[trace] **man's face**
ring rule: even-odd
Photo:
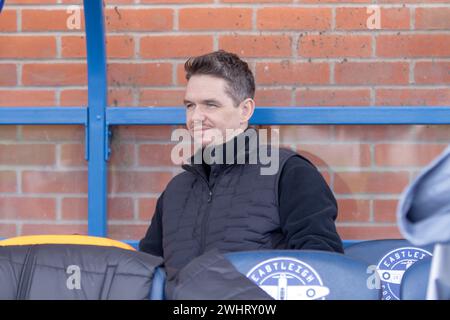
[[[188,81],[185,93],[184,103],[186,107],[186,113],[187,127],[191,135],[197,143],[201,141],[203,148],[215,141],[215,144],[221,144],[232,137],[226,135],[226,129],[245,129],[247,123],[242,121],[241,113],[242,107],[235,107],[233,100],[226,92],[227,85],[225,80],[223,79],[207,75],[194,75]],[[224,138],[221,142],[217,138],[218,135]]]

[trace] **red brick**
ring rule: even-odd
[[[57,0],[8,0],[8,4],[52,4],[57,3]],[[64,0],[66,1],[68,0]]]
[[[16,140],[17,138],[17,126],[15,125],[1,125],[0,128],[0,138],[1,136],[3,141],[8,140]]]
[[[172,126],[116,126],[112,128],[114,138],[119,140],[128,141],[170,141],[173,128]]]
[[[156,198],[140,198],[138,204],[139,202],[139,218],[140,220],[149,221],[151,220],[155,212],[157,200]]]
[[[6,238],[13,237],[17,236],[17,226],[13,224],[0,223],[0,233],[2,237]]]
[[[256,68],[256,80],[258,84],[269,84],[273,85],[282,84],[329,84],[330,72],[329,65],[326,63],[293,63],[289,61],[284,61],[280,63],[257,63]]]
[[[125,171],[119,171],[111,172],[110,170],[108,181],[108,189],[110,193],[131,192],[143,193],[160,192],[164,189],[169,181],[172,177],[172,174],[167,172],[147,172]]]
[[[221,49],[235,53],[242,57],[287,57],[291,56],[291,37],[284,35],[271,35],[261,36],[239,35],[227,36],[219,36],[219,47]]]
[[[190,35],[188,36],[149,36],[141,38],[140,49],[140,57],[145,58],[157,59],[158,58],[183,58],[201,55],[213,51],[213,40],[212,36],[200,36]]]
[[[448,57],[450,54],[450,47],[448,44],[450,41],[450,35],[442,34],[415,34],[413,35],[379,35],[376,39],[376,53],[378,57],[396,57],[401,58],[424,57],[428,58],[433,57]]]
[[[40,193],[87,193],[87,172],[85,171],[53,172],[47,171],[24,171],[22,174],[22,188],[23,192]]]
[[[313,3],[317,4],[334,3],[342,3],[342,0],[298,0],[299,3],[306,3],[310,4]],[[371,3],[371,1],[369,0],[347,0],[344,2],[349,3]]]
[[[331,28],[332,13],[330,8],[306,8],[284,7],[275,7],[273,8],[265,8],[257,10],[257,30],[284,30],[288,29],[299,30],[326,30]]]
[[[376,89],[376,105],[393,106],[450,106],[450,89],[420,89]]]
[[[136,163],[135,148],[136,146],[133,144],[128,144],[120,143],[116,140],[113,139],[113,142],[110,147],[111,151],[110,165],[115,167],[120,166],[128,166],[126,167],[132,166]]]
[[[131,86],[160,85],[170,85],[172,82],[172,65],[169,63],[141,63],[137,64],[125,63],[114,63],[108,65],[108,81],[109,85],[118,87],[127,85]]]
[[[370,57],[372,52],[371,43],[371,37],[364,35],[345,36],[339,35],[304,35],[300,37],[299,43],[298,54],[303,57]]]
[[[14,86],[17,84],[17,80],[16,65],[14,64],[0,64],[0,86]]]
[[[349,62],[345,63],[338,63],[335,67],[335,80],[337,84],[358,85],[378,85],[401,84],[408,84],[409,80],[409,64],[401,62]]]
[[[0,106],[7,107],[30,107],[51,106],[55,106],[55,95],[54,91],[46,90],[25,90],[21,89],[19,90],[0,90]]]
[[[211,3],[215,1],[213,0],[140,0],[140,3],[147,4],[145,3],[156,4],[173,4],[200,3]]]
[[[21,235],[33,235],[54,234],[68,234],[87,235],[87,224],[35,224],[27,223],[22,226],[22,230]]]
[[[66,32],[75,31],[80,31],[84,30],[84,14],[82,9],[80,15],[80,29],[73,29],[73,30],[68,27],[68,23],[69,17],[71,20],[74,12],[67,12],[66,10],[50,9],[23,9],[22,12],[22,31],[62,31]]]
[[[442,140],[450,134],[450,128],[445,130],[441,129],[436,132],[431,133],[431,127],[427,128],[419,129],[419,126],[387,125],[380,126],[374,125],[353,125],[349,126],[335,126],[334,129],[335,133],[334,138],[335,141],[364,141],[377,142],[380,140],[397,141],[401,142],[406,141],[411,141],[415,142],[421,139],[425,141],[434,141],[438,138]],[[427,138],[427,132],[430,132],[430,136]]]
[[[5,9],[1,12],[0,27],[0,32],[13,32],[17,31],[17,15],[16,10],[5,10]]]
[[[62,219],[67,220],[88,220],[88,201],[87,196],[83,198],[63,198],[61,205],[61,213]]]
[[[338,215],[337,222],[366,222],[370,221],[370,200],[356,199],[338,199]]]
[[[397,166],[401,167],[408,166],[424,166],[428,164],[440,154],[446,148],[447,144],[377,144],[375,147],[375,164],[379,166]]]
[[[160,31],[171,30],[173,26],[173,9],[125,9],[116,7],[115,9],[107,9],[105,12],[105,27],[108,32],[115,31]]]
[[[148,228],[148,224],[132,225],[113,225],[109,224],[108,227],[108,237],[113,239],[120,240],[139,240],[143,238]]]
[[[369,18],[373,17],[374,11],[368,11],[368,7],[343,7],[339,8],[336,8],[336,30],[370,30],[368,24]],[[380,25],[381,29],[410,29],[410,12],[409,8],[400,7],[402,8],[380,8]]]
[[[107,35],[106,42],[107,58],[130,58],[134,57],[134,46],[135,48],[134,38],[130,36],[119,36]],[[67,58],[86,58],[86,44],[84,36],[62,36],[61,39],[62,57]]]
[[[328,144],[324,145],[316,144],[303,144],[296,149],[301,154],[307,153],[312,156],[307,157],[317,165],[322,166],[349,166],[366,167],[370,165],[370,149],[368,144],[334,144],[332,145]]]
[[[280,126],[280,140],[285,143],[289,143],[290,142],[295,143],[300,142],[323,141],[329,141],[331,138],[331,126],[319,126],[315,125],[313,126]]]
[[[108,198],[108,220],[132,220],[134,216],[134,199],[127,197],[114,197],[112,198]]]
[[[114,107],[115,106],[119,106],[123,107],[130,106],[135,106],[134,97],[134,93],[132,88],[126,88],[122,89],[114,87],[110,87],[108,91],[108,106]]]
[[[55,199],[49,198],[39,198],[17,197],[0,197],[0,219],[35,220],[52,220],[56,218],[56,204]]]
[[[141,106],[158,106],[156,107],[165,106],[183,106],[184,90],[170,90],[148,89],[140,89],[139,104]]]
[[[364,240],[387,239],[401,239],[403,238],[397,226],[386,226],[382,225],[378,226],[339,226],[338,224],[337,228],[339,234],[342,239],[351,240]]]
[[[328,164],[323,159],[319,157],[315,154],[310,152],[310,151],[305,150],[301,150],[301,151],[300,155],[306,158],[314,164],[314,165],[322,170],[328,170],[329,168]]]
[[[137,2],[134,0],[104,0],[104,2],[106,5],[119,4],[133,4]],[[79,0],[62,0],[62,2],[66,1],[68,2],[72,1],[73,2],[79,2]],[[141,4],[142,2],[142,0],[141,0]]]
[[[87,85],[87,66],[84,64],[70,64],[27,64],[23,65],[22,78],[23,85],[42,86],[53,86],[76,85]]]
[[[300,89],[296,91],[296,105],[299,106],[369,106],[371,102],[370,97],[370,89],[308,89]]]
[[[55,164],[55,145],[45,144],[16,144],[10,145],[0,144],[0,165],[51,165]]]
[[[370,193],[379,194],[400,194],[409,183],[409,175],[407,172],[397,171],[395,172],[336,172],[335,177],[334,189],[335,193],[340,194]]]
[[[252,28],[252,9],[248,8],[184,8],[179,10],[179,30],[186,30],[248,30]]]
[[[292,94],[292,90],[284,89],[276,89],[258,88],[256,92],[255,99],[256,106],[288,106],[292,105],[291,100]]]
[[[429,30],[434,29],[440,29],[448,31],[450,28],[450,7],[434,7],[432,8],[416,8],[415,13],[415,29],[425,29]]]
[[[221,2],[226,3],[291,3],[294,1],[292,0],[221,0]]]
[[[17,190],[17,183],[16,172],[14,171],[10,171],[0,170],[0,192],[16,192]]]
[[[374,218],[375,222],[391,222],[395,223],[397,220],[396,213],[398,202],[397,200],[374,200]]]
[[[415,82],[419,84],[450,84],[450,62],[436,62],[417,62],[415,65],[414,76],[415,74]]]
[[[414,137],[414,140],[418,142],[419,141],[442,142],[447,143],[450,141],[450,126],[446,125],[424,125],[420,126],[415,126],[416,129]]]
[[[398,4],[413,3],[418,3],[423,4],[424,2],[423,0],[380,0],[377,2],[384,3]],[[448,0],[428,0],[425,2],[429,3],[450,3],[450,1]]]
[[[139,166],[173,166],[176,164],[171,161],[171,153],[175,145],[173,144],[141,144],[138,149],[139,155]]]
[[[184,63],[182,64],[178,64],[176,68],[177,74],[177,85],[180,85],[185,86],[187,83],[186,77],[186,73],[184,69]]]
[[[62,90],[60,98],[60,106],[87,106],[88,100],[87,90],[81,89],[69,89],[67,90]],[[126,106],[133,105],[133,92],[131,88],[125,89],[113,88],[108,89],[108,106]]]
[[[28,58],[36,59],[41,58],[52,58],[56,57],[56,38],[53,36],[21,36],[15,35],[13,36],[0,36],[0,58],[9,58],[13,59]]]
[[[78,166],[82,166],[87,167],[87,162],[85,159],[85,146],[82,144],[61,144],[61,149],[60,164],[65,167]]]
[[[49,141],[53,142],[60,141],[76,141],[83,142],[84,140],[85,131],[83,126],[67,125],[51,125],[47,126],[37,125],[31,126],[22,126],[22,137],[24,140],[41,141]]]

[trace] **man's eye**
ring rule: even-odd
[[[187,104],[184,106],[188,109],[192,108],[193,106],[193,104]]]
[[[217,105],[213,104],[207,104],[208,107],[217,107]]]

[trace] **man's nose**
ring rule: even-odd
[[[205,118],[203,111],[199,107],[195,107],[192,114],[192,118],[191,118],[193,122],[199,122],[201,123]]]

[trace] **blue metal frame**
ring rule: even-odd
[[[86,157],[88,160],[88,234],[98,236],[107,236],[107,166],[106,161],[109,154],[108,145],[108,130],[105,119],[106,118],[107,96],[107,73],[104,17],[103,12],[103,1],[84,0],[86,32],[86,43],[88,62],[88,112],[87,153]]]
[[[251,124],[260,125],[379,125],[394,124],[398,125],[415,124],[450,124],[450,108],[446,107],[258,107],[255,112],[251,120]],[[185,111],[184,107],[151,107],[147,108],[143,107],[138,108],[128,107],[115,107],[113,108],[108,108],[106,115],[108,125],[176,125],[185,124]]]
[[[102,0],[84,0],[84,10],[86,25],[87,60],[88,68],[88,107],[61,107],[43,108],[39,107],[13,108],[0,108],[0,125],[15,124],[36,125],[58,124],[77,125],[84,125],[86,129],[86,158],[88,165],[88,233],[95,236],[107,236],[107,161],[109,157],[109,126],[116,125],[179,125],[185,123],[185,113],[183,107],[161,107],[155,108],[113,107],[107,108],[107,77],[104,18]],[[272,125],[322,125],[429,124],[450,124],[450,107],[444,107],[285,107],[257,107],[251,124]]]
[[[52,107],[44,108],[37,108],[29,107],[27,108],[0,108],[0,125],[17,125],[21,124],[28,125],[26,124],[41,125],[87,125],[87,109],[83,107],[57,108]]]

